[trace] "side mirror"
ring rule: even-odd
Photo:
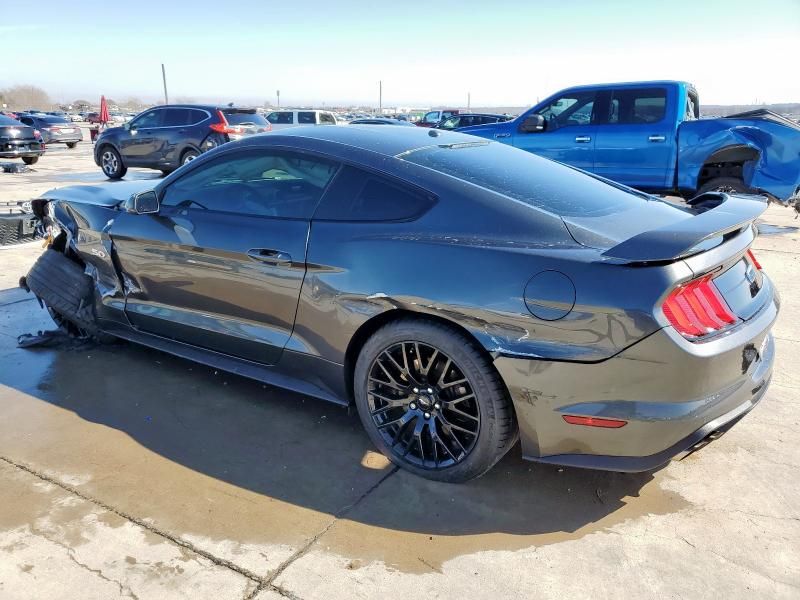
[[[159,212],[159,202],[155,191],[147,191],[134,195],[133,200],[133,212],[137,214],[151,214]]]
[[[521,131],[525,133],[535,133],[544,131],[546,127],[546,120],[541,114],[534,114],[525,118],[520,128]]]

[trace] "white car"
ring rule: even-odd
[[[274,130],[305,125],[337,125],[337,120],[332,112],[320,110],[280,110],[269,113],[266,118]]]

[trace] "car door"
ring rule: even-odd
[[[306,244],[311,214],[338,166],[329,160],[292,152],[254,148],[227,152],[187,169],[183,176],[156,190],[161,206],[156,214],[122,213],[109,230],[127,286],[125,312],[131,323],[142,331],[268,365],[277,363],[292,331],[301,285],[306,271]]]
[[[595,173],[630,186],[644,189],[663,190],[671,188],[677,149],[676,130],[674,119],[668,116],[676,114],[666,87],[616,89],[605,93],[608,97],[607,107],[598,118],[595,138]]]
[[[536,112],[545,118],[546,124],[544,131],[528,132],[517,129],[512,135],[512,145],[530,152],[589,171],[594,169],[594,140],[596,128],[592,123],[594,112],[596,95],[595,91],[571,91],[563,94],[554,99],[543,108],[539,107]],[[518,121],[522,123],[527,114]]]
[[[162,124],[160,129],[155,130],[155,157],[161,166],[175,166],[180,164],[180,153],[185,146],[187,140],[190,136],[190,129],[189,125],[192,121],[194,111],[188,108],[170,107],[163,110]]]
[[[149,166],[158,164],[158,151],[159,147],[157,137],[163,122],[164,109],[157,108],[144,113],[132,121],[128,127],[125,135],[120,136],[119,150],[124,162],[127,166]]]

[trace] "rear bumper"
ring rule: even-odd
[[[44,154],[45,150],[44,144],[34,141],[27,142],[19,143],[12,142],[0,144],[0,158],[36,157]]]
[[[500,356],[495,363],[511,394],[519,424],[523,455],[527,459],[554,464],[618,471],[644,471],[656,468],[735,424],[764,396],[771,378],[775,349],[770,329],[778,313],[777,296],[743,327],[724,338],[697,344],[690,343],[670,328],[662,329],[610,359],[592,364],[533,360]],[[564,414],[625,420],[627,425],[614,429],[567,424],[563,418]]]

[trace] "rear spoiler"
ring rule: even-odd
[[[611,258],[639,262],[653,262],[674,260],[688,256],[702,250],[701,243],[740,231],[752,222],[767,209],[767,200],[764,196],[742,195],[733,196],[723,193],[705,193],[687,202],[696,216],[656,229],[639,234],[605,251],[602,255]]]

